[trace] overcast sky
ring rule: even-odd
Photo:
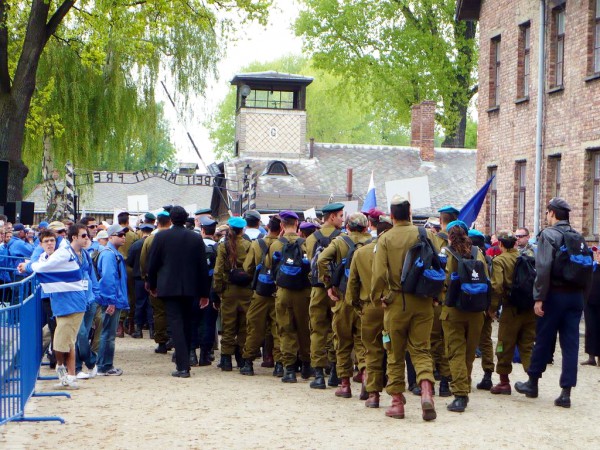
[[[190,132],[206,164],[213,162],[212,144],[208,137],[208,132],[202,124],[214,111],[219,103],[226,95],[230,86],[230,81],[237,72],[243,67],[254,61],[269,61],[288,54],[301,54],[302,40],[296,37],[290,28],[298,14],[298,3],[294,0],[274,0],[274,6],[270,12],[268,24],[264,27],[257,24],[253,24],[238,31],[239,39],[229,45],[225,58],[218,64],[219,78],[209,86],[205,97],[190,102],[189,111],[180,111],[178,116],[164,94],[162,86],[157,86],[157,96],[159,100],[165,102],[165,115],[171,126],[171,138],[177,149],[177,159],[183,162],[199,162],[201,172],[205,171],[186,135],[186,129]],[[172,89],[167,81],[168,89]]]

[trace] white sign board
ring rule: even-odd
[[[269,223],[270,219],[270,214],[261,214],[261,222],[263,226],[265,226]]]
[[[149,210],[148,203],[148,196],[144,194],[145,195],[135,195],[127,196],[128,204],[128,211],[133,214],[134,213],[145,212]]]
[[[340,203],[344,204],[344,220],[351,215],[357,212],[359,212],[358,204],[358,200],[354,200],[352,201],[346,201],[340,202]]]
[[[185,205],[184,208],[188,214],[188,217],[193,217],[195,216],[194,213],[198,208],[197,209],[197,204],[191,204],[189,205]]]
[[[311,208],[303,212],[305,220],[310,219],[317,219],[317,216],[315,208]]]
[[[431,207],[429,184],[427,175],[422,177],[408,178],[400,180],[389,181],[385,183],[387,202],[389,208],[391,203],[391,199],[396,195],[401,195],[410,200],[412,210]]]

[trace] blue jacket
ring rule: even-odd
[[[8,250],[6,244],[2,243],[0,246],[0,281],[6,283],[10,283],[11,279],[9,272],[6,268],[10,267],[8,259],[4,257],[8,256]]]
[[[99,277],[99,294],[98,303],[103,306],[115,305],[117,309],[128,310],[129,308],[127,293],[127,274],[124,259],[114,246],[110,241],[103,251],[99,254],[97,266]]]
[[[11,266],[16,268],[21,261],[22,263],[24,258],[30,258],[34,249],[31,244],[22,240],[15,236],[13,236],[7,244],[8,252],[8,256],[23,258],[20,260],[13,260]]]

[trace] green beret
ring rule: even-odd
[[[328,213],[340,211],[344,209],[344,204],[342,203],[336,202],[338,203],[331,203],[326,205],[322,208],[322,212],[324,213]]]
[[[153,213],[149,212],[147,213],[146,213],[144,217],[146,218],[144,219],[151,220],[156,220],[156,216]]]
[[[211,214],[212,212],[211,208],[200,208],[202,209],[197,209],[194,214],[197,215],[207,214]]]
[[[446,205],[438,210],[439,213],[446,213],[455,214],[459,214],[459,210],[458,210],[454,207],[450,205]]]

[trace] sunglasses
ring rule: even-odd
[[[58,230],[57,233],[60,234],[65,233],[68,231],[66,230],[62,229],[64,230]]]
[[[126,236],[126,234],[124,233],[118,233],[114,236],[120,237],[118,238],[122,238]]]
[[[88,234],[86,233],[84,233],[78,236],[80,238],[87,238],[88,236]]]
[[[92,225],[88,225],[88,228],[92,229],[96,229],[98,225],[90,224]]]
[[[520,235],[516,234],[515,237],[518,239],[526,237],[528,237],[528,235]]]

